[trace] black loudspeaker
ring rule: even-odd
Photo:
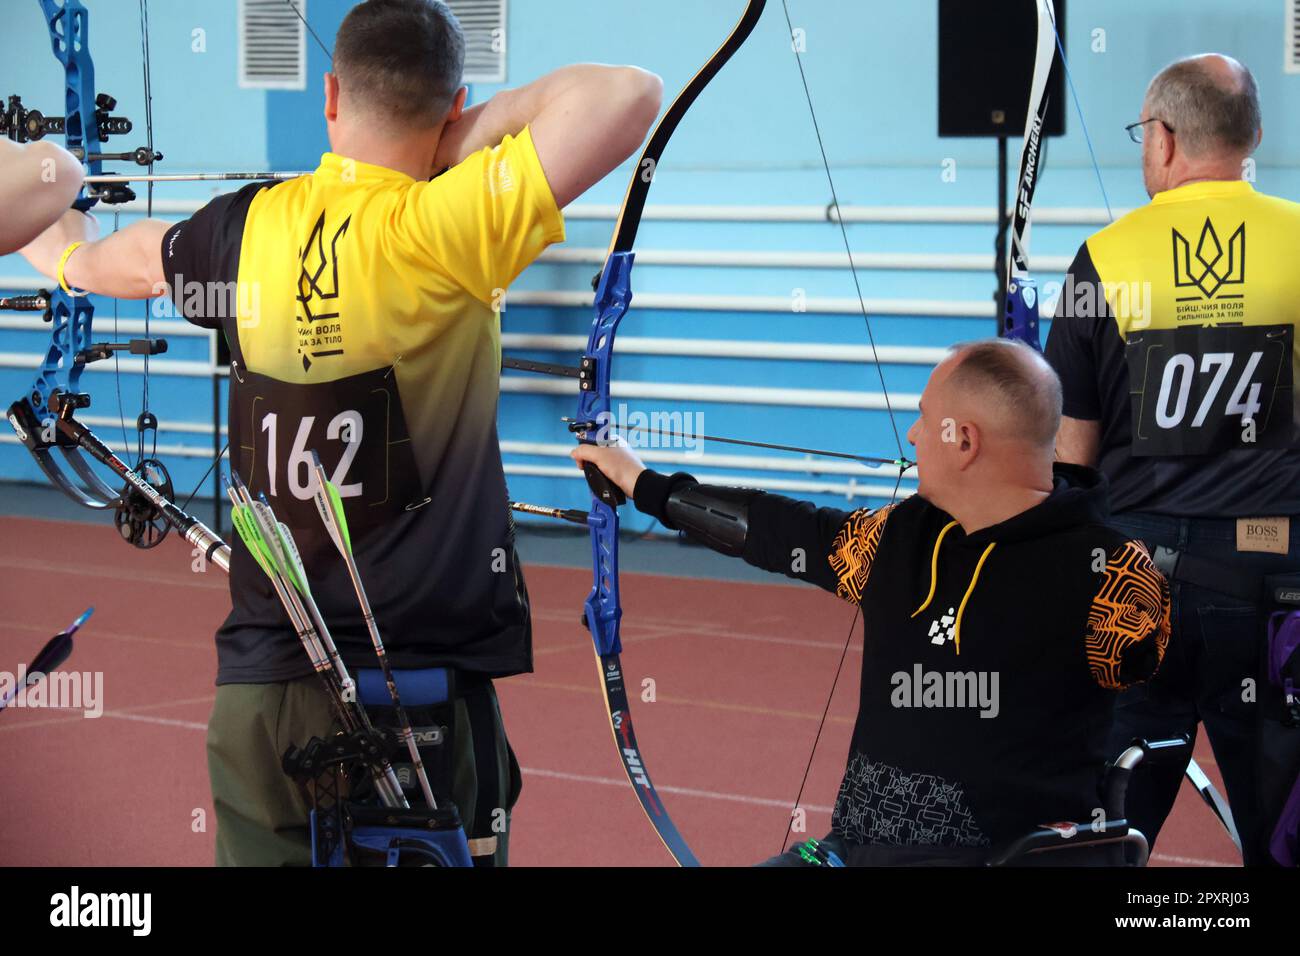
[[[940,137],[1023,137],[1037,41],[1037,0],[939,0],[939,44],[938,121]],[[1059,49],[1048,82],[1049,102],[1044,135],[1064,135],[1067,95]],[[1065,30],[1065,0],[1055,0],[1056,24],[1064,46]]]

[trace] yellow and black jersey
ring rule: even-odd
[[[1064,415],[1101,423],[1100,468],[1110,481],[1113,510],[1196,517],[1300,514],[1300,435],[1296,410],[1297,324],[1300,320],[1300,204],[1260,194],[1245,181],[1207,181],[1168,190],[1087,240],[1070,267],[1045,352],[1064,383]]]
[[[548,245],[564,240],[564,224],[526,129],[430,181],[327,153],[315,173],[284,183],[258,183],[216,200],[168,232],[163,246],[165,269],[177,304],[192,323],[222,330],[231,348],[229,442],[232,463],[254,493],[263,493],[295,533],[325,616],[346,659],[372,665],[373,652],[345,567],[325,535],[312,501],[311,452],[316,452],[342,494],[360,570],[392,661],[398,667],[449,665],[499,676],[532,668],[527,596],[517,568],[496,424],[501,355],[499,315],[507,287]],[[281,680],[304,674],[307,662],[272,591],[241,544],[236,542],[231,576],[232,612],[218,636],[219,683]]]

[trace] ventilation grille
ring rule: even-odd
[[[465,83],[502,83],[506,81],[506,34],[507,0],[449,0],[448,5],[459,21],[465,34],[466,44]]]
[[[285,0],[239,0],[238,11],[239,84],[241,88],[303,90],[306,86],[306,40],[304,24]],[[303,17],[308,17],[308,0],[294,0]]]
[[[1285,43],[1285,72],[1290,73],[1300,73],[1300,0],[1287,0],[1287,17]]]

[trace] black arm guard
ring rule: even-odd
[[[673,490],[668,499],[665,511],[671,525],[686,532],[693,538],[723,554],[739,557],[744,553],[749,524],[749,501],[761,492],[753,490],[695,484],[691,483]]]

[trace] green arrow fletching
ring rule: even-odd
[[[245,544],[249,552],[267,576],[273,578],[275,574],[273,564],[255,522],[248,513],[246,507],[242,505],[235,505],[232,509],[232,522],[235,529]]]
[[[325,486],[334,515],[345,546],[349,553],[352,549],[350,534],[340,493],[335,485],[330,482],[326,481]]]

